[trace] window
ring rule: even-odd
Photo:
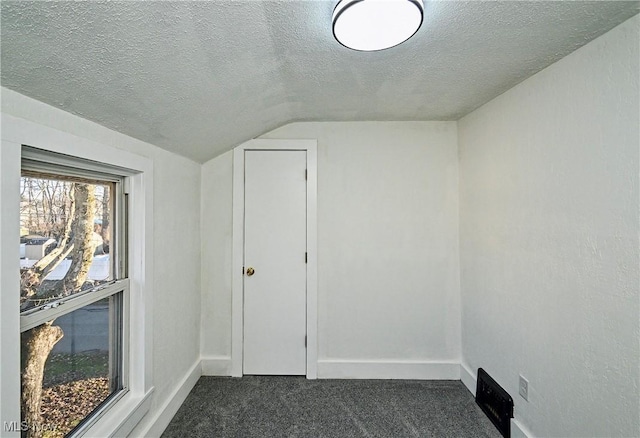
[[[25,146],[23,153],[20,195],[20,304],[21,428],[25,437],[43,436],[50,438],[81,434],[128,390],[127,348],[129,285],[127,274],[127,197],[124,192],[125,172],[97,163],[41,152]]]

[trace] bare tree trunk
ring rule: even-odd
[[[42,438],[44,428],[40,411],[42,397],[44,370],[45,363],[53,347],[63,336],[62,328],[47,323],[23,333],[21,337],[21,347],[23,352],[22,365],[22,378],[21,382],[22,390],[22,418],[28,426],[26,436],[30,438]]]
[[[111,190],[112,186],[109,186],[109,189],[105,186],[103,193],[102,206],[102,217],[101,232],[101,236],[103,240],[103,249],[105,253],[109,252],[110,238],[110,211],[109,206],[111,194]]]
[[[93,256],[95,251],[95,241],[93,237],[94,223],[96,211],[95,185],[77,184],[75,192],[75,217],[74,222],[76,225],[74,229],[72,262],[69,269],[64,278],[59,284],[56,289],[61,291],[63,295],[68,295],[81,288],[87,278],[89,269],[93,260]]]
[[[42,420],[40,409],[45,362],[54,346],[63,336],[63,332],[60,327],[52,326],[53,321],[42,325],[23,333],[21,341],[22,345],[23,368],[22,381],[22,399],[23,419],[30,427],[26,434],[26,438],[40,438],[42,434],[42,427],[38,427]],[[96,208],[95,203],[95,189],[94,185],[75,184],[75,203],[73,215],[73,228],[74,236],[71,244],[73,248],[71,266],[63,279],[59,281],[54,290],[41,294],[39,289],[35,295],[44,298],[61,294],[68,295],[79,289],[87,279],[89,268],[93,260],[94,247],[93,234],[93,227]],[[38,278],[40,284],[45,277]]]

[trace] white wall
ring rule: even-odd
[[[639,297],[639,88],[639,20],[638,15],[468,115],[459,122],[460,172],[460,217],[463,361],[474,374],[479,366],[485,368],[514,397],[516,419],[537,436],[640,436],[639,342],[640,332]],[[529,403],[518,395],[518,373],[529,379]]]
[[[458,235],[458,183],[456,126],[454,122],[320,122],[291,124],[266,134],[262,138],[310,138],[318,140],[318,307],[319,377],[383,377],[436,377],[432,362],[457,363],[460,358],[460,325]],[[230,297],[231,179],[231,155],[226,153],[203,166],[203,235],[211,235],[209,250],[203,252],[203,357],[213,356],[212,369],[224,369],[223,362],[214,367],[215,360],[230,356]],[[440,374],[455,378],[458,371],[457,365]]]
[[[150,411],[132,434],[138,437],[155,421],[171,399],[173,394],[196,367],[199,376],[200,319],[200,164],[134,139],[3,88],[2,93],[2,112],[92,141],[149,158],[153,164],[153,210],[154,240],[153,263],[154,268],[153,313],[153,366],[151,371],[155,388]],[[3,217],[12,217],[12,210],[17,211],[18,206],[3,204]],[[2,271],[3,282],[6,275],[18,275],[17,270],[13,274]]]
[[[203,357],[203,373],[215,375],[229,375],[231,355],[231,307],[232,241],[232,168],[233,152],[230,151],[202,165],[201,211],[202,257],[202,321],[201,350]]]

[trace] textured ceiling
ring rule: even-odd
[[[295,120],[456,120],[516,84],[639,12],[639,2],[576,1],[532,2],[509,1],[427,2],[423,26],[409,42],[386,51],[366,53],[347,50],[333,39],[330,23],[335,1],[85,2],[1,2],[1,85],[129,135],[202,162],[266,131]]]

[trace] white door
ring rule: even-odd
[[[254,151],[245,151],[244,309],[243,374],[291,375],[304,375],[306,371],[306,173],[306,151],[276,151],[272,150]]]

